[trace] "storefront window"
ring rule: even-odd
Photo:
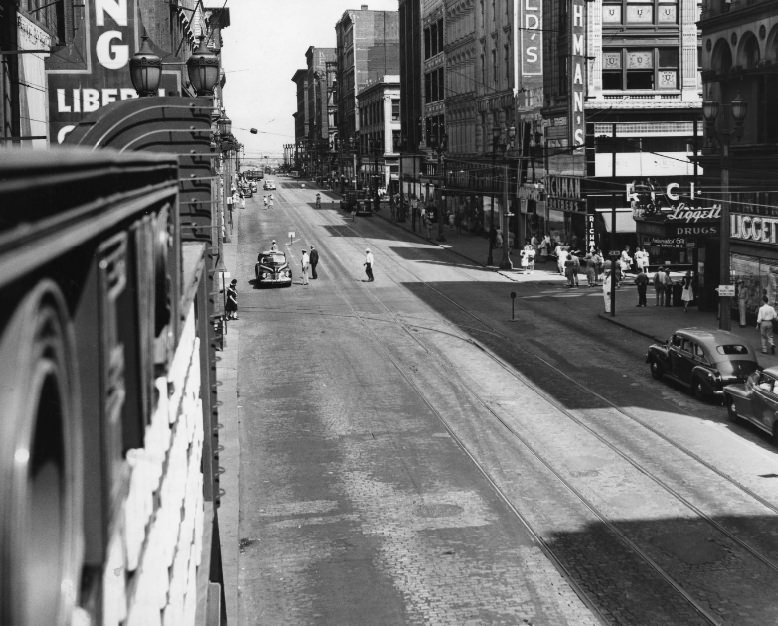
[[[731,254],[731,282],[735,284],[738,291],[745,290],[747,311],[754,312],[761,306],[764,292],[766,289],[769,302],[774,305],[778,296],[778,260],[769,259],[739,254]]]

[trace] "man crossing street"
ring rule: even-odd
[[[311,270],[311,279],[317,279],[317,272],[316,270],[319,259],[319,255],[318,252],[312,244],[310,247],[309,262]]]

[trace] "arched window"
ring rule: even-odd
[[[759,45],[756,37],[750,30],[742,35],[738,46],[737,57],[737,65],[745,69],[751,69],[756,68],[760,60],[760,56]]]
[[[732,57],[729,44],[722,38],[717,41],[713,49],[711,57],[711,69],[717,74],[728,73],[732,66]]]

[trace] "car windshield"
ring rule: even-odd
[[[261,263],[267,265],[272,265],[285,264],[286,260],[284,255],[279,253],[280,254],[267,254],[262,257]]]

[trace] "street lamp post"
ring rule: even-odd
[[[716,140],[720,148],[721,209],[720,248],[720,277],[719,284],[728,286],[730,282],[730,252],[729,247],[730,229],[729,206],[730,202],[729,179],[729,152],[732,135],[738,140],[743,134],[743,125],[747,112],[747,104],[739,95],[728,105],[721,105],[716,101],[707,100],[703,102],[703,116],[707,124],[708,138]],[[719,294],[719,328],[723,330],[731,330],[731,296]],[[715,124],[720,106],[728,107],[734,122],[734,128],[727,127],[717,130]],[[712,147],[712,141],[707,144]]]
[[[493,131],[494,147],[497,147],[499,141],[504,135],[506,140],[505,143],[499,143],[499,147],[503,157],[503,184],[502,189],[503,200],[502,223],[501,227],[503,235],[502,252],[502,258],[498,268],[505,270],[512,269],[513,265],[510,256],[510,244],[509,221],[511,214],[509,211],[509,176],[510,172],[509,168],[508,153],[512,149],[516,135],[516,129],[514,125],[506,129],[495,127]],[[493,264],[492,251],[493,249],[490,232],[490,243],[488,264]],[[493,226],[494,195],[493,193],[492,202],[492,224]],[[496,149],[493,154],[493,165],[496,158]]]
[[[494,216],[495,198],[494,185],[495,181],[496,161],[497,152],[501,131],[500,127],[494,125],[493,129],[492,158],[492,166],[491,170],[492,186],[490,220],[490,225],[488,239],[488,249],[487,266],[494,266],[493,253],[494,244],[492,234],[494,227]]]

